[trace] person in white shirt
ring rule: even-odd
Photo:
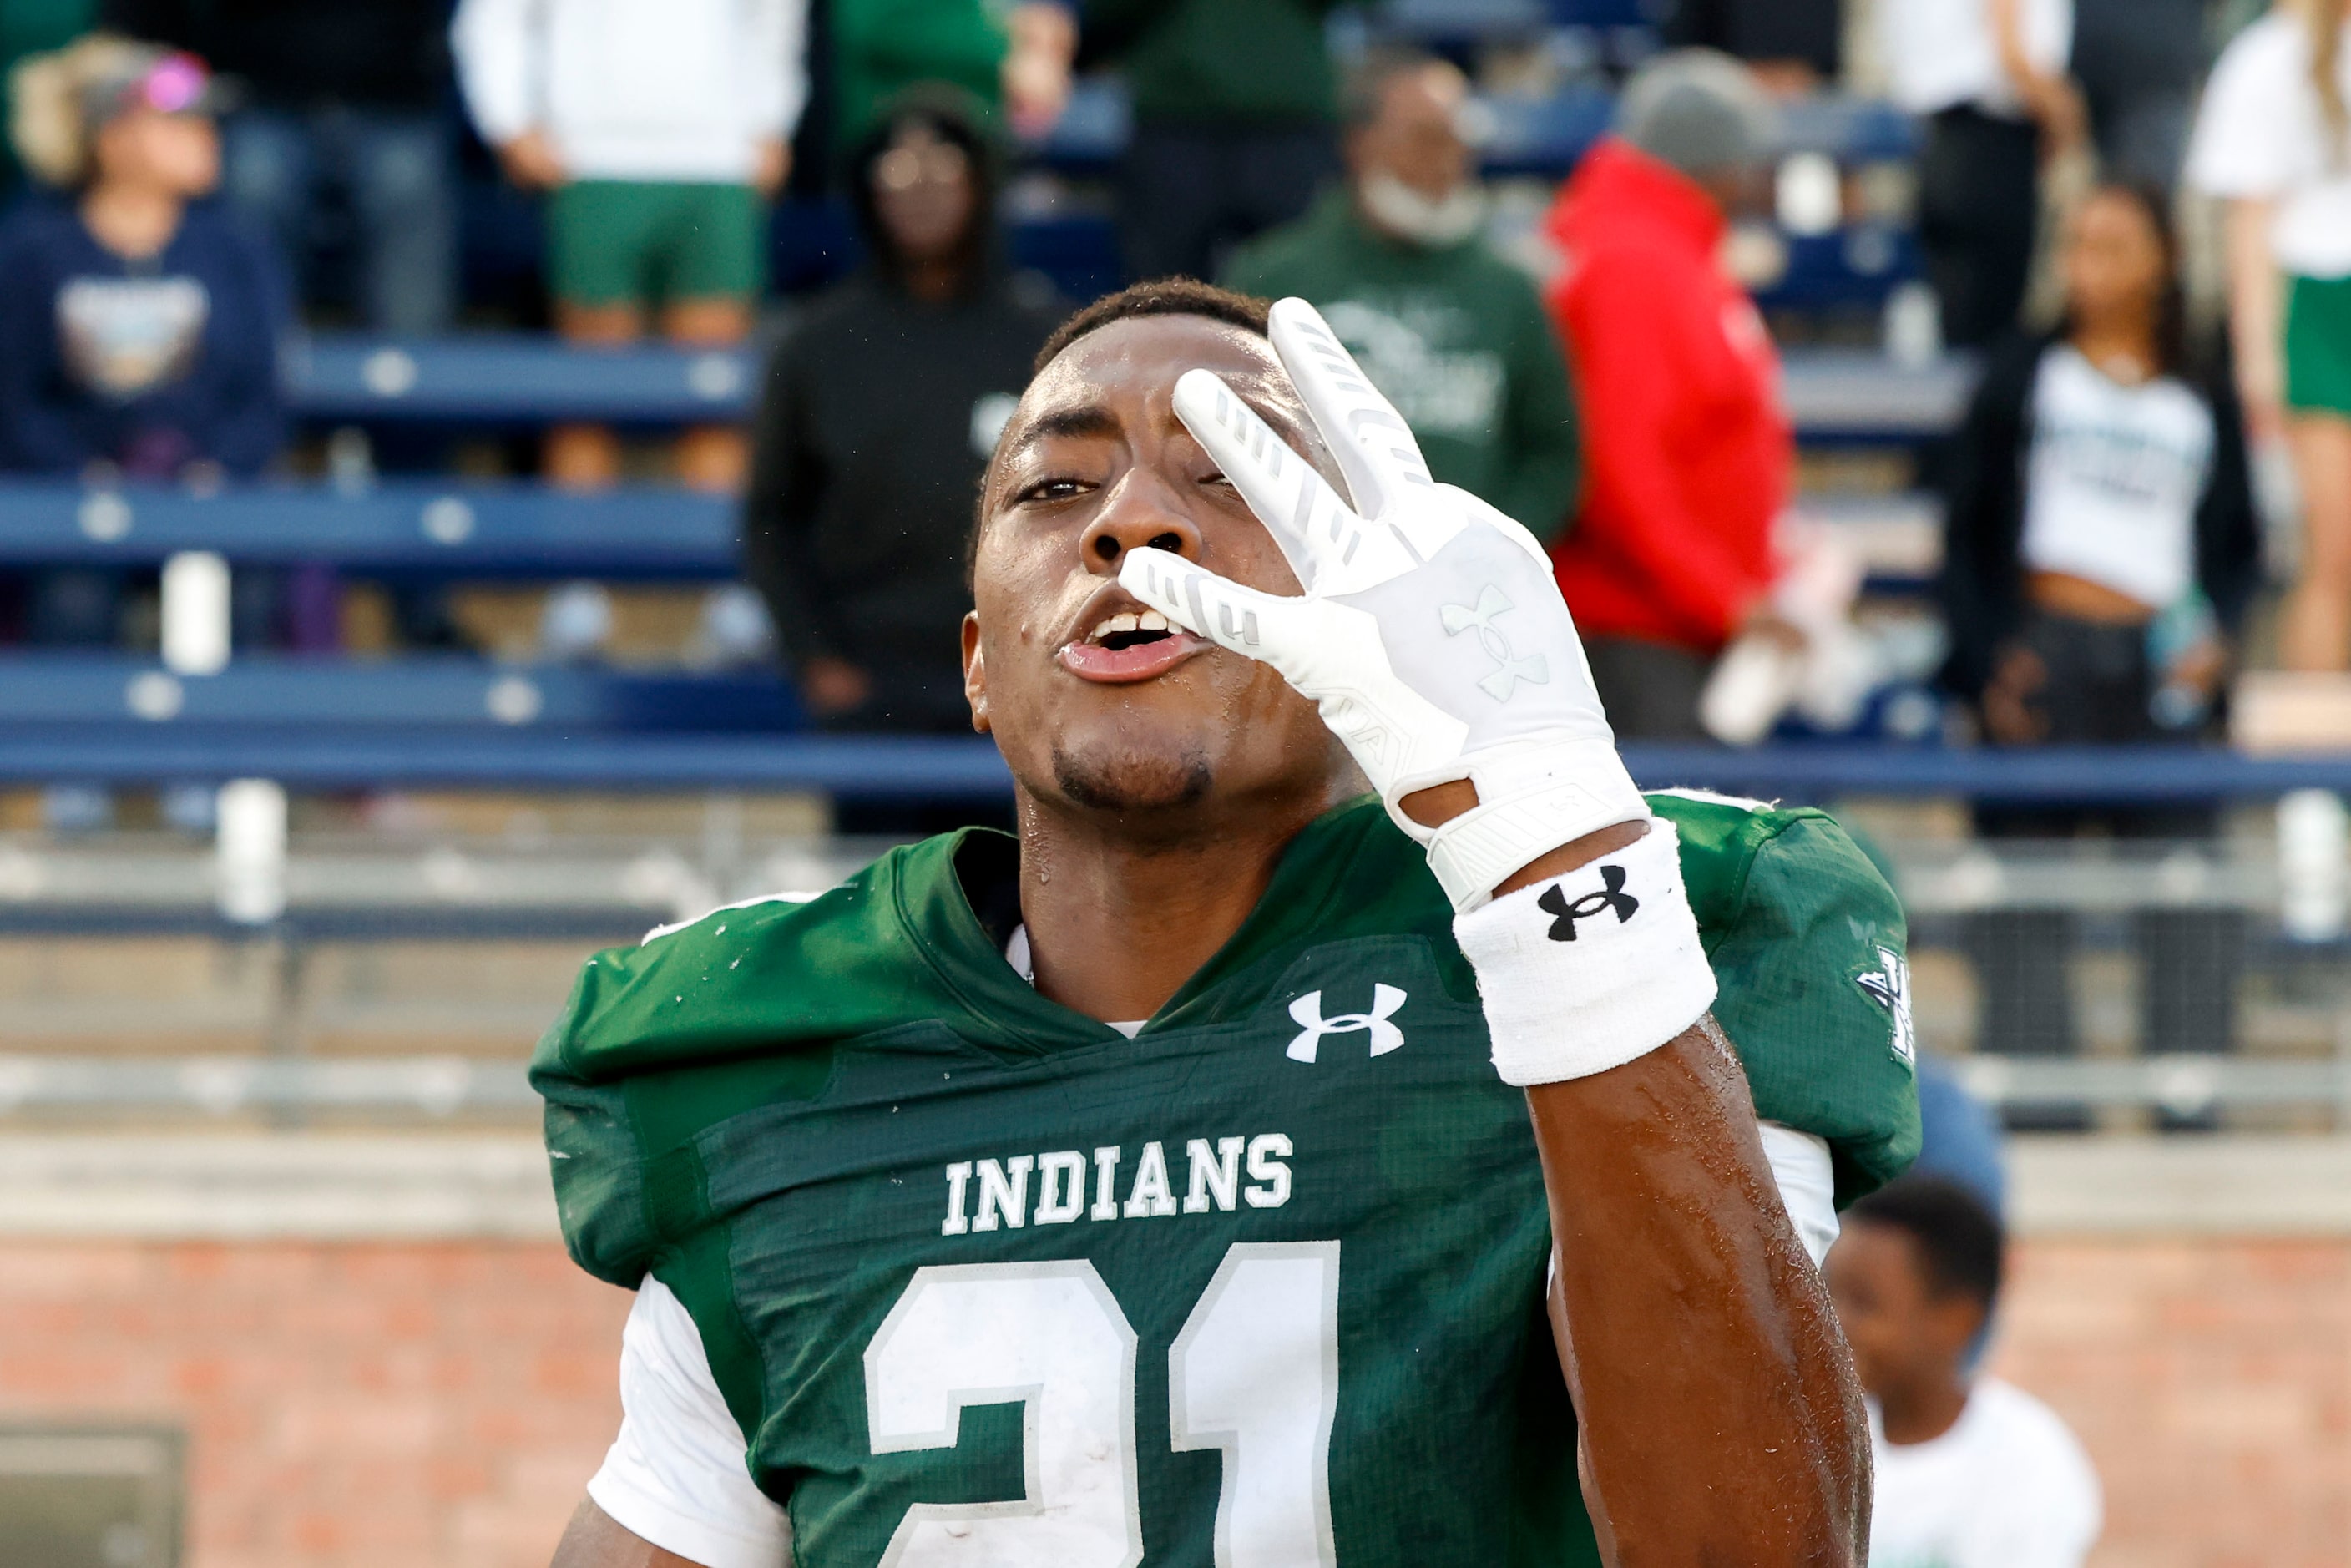
[[[2168,201],[2158,189],[2107,183],[2074,209],[2060,255],[2066,315],[2055,331],[2016,340],[1991,355],[1946,464],[1944,566],[1938,588],[1952,645],[1943,684],[1977,713],[1985,739],[1997,746],[2190,744],[2206,733],[2260,574],[2260,543],[2238,402],[2189,343]],[[2004,906],[1966,915],[1962,942],[1977,971],[1981,1048],[2004,1053],[2071,1055],[2080,1047],[2070,976],[2077,922],[2064,910]],[[2141,965],[2142,1042],[2150,1054],[2221,1050],[2236,1037],[2235,976],[2247,936],[2241,910],[2171,908],[2140,911],[2132,921]],[[2212,838],[2219,813],[2200,804],[2099,810],[1979,803],[1974,816],[1985,839],[2045,841],[2082,836],[2172,842]],[[2080,1107],[2011,1107],[2011,1126],[2078,1127]]]
[[[2351,0],[2286,0],[2233,40],[2213,72],[2190,151],[2188,177],[2193,187],[2228,202],[2228,260],[2239,381],[2255,441],[2270,450],[2289,449],[2302,502],[2305,537],[2300,575],[2285,606],[2279,641],[2280,660],[2287,668],[2331,672],[2351,667]]]
[[[476,127],[517,185],[549,192],[549,272],[558,329],[570,341],[606,346],[633,340],[653,321],[672,341],[707,348],[732,345],[747,338],[764,269],[766,200],[779,191],[789,170],[789,140],[808,95],[803,57],[807,0],[461,0],[451,28],[463,93]],[[619,478],[620,444],[603,426],[562,426],[549,434],[547,476],[572,487],[605,486]],[[697,488],[733,493],[742,485],[748,455],[740,431],[716,426],[687,432],[675,452],[678,478]]]
[[[2101,1531],[2103,1507],[2096,1474],[2074,1435],[2046,1405],[2009,1384],[1968,1371],[1971,1347],[1990,1318],[2001,1281],[2003,1239],[1999,1221],[1968,1188],[1944,1179],[1912,1176],[1857,1202],[1844,1216],[1843,1234],[1828,1258],[1827,1281],[1862,1382],[1870,1396],[1875,1490],[1869,1568],[2079,1568]]]
[[[1930,281],[1942,306],[1944,338],[1954,345],[1982,348],[2013,330],[2027,290],[2039,212],[2039,169],[2044,156],[2080,146],[2088,133],[2083,98],[2066,72],[2074,29],[2073,0],[1881,0],[1878,24],[1896,101],[1928,120],[1927,141],[1920,171],[1920,228]]]

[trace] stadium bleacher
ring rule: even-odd
[[[776,672],[546,664],[415,653],[386,658],[246,656],[204,675],[131,655],[0,655],[0,784],[141,787],[268,779],[298,794],[430,789],[710,795],[807,791],[841,800],[999,801],[1009,779],[987,740],[813,736],[791,685]],[[188,489],[0,483],[0,568],[158,568],[191,551],[219,556],[230,569],[322,563],[350,578],[409,584],[507,582],[718,583],[738,571],[733,502],[656,486],[563,495],[529,482],[370,475],[355,479]],[[644,431],[747,416],[758,392],[755,350],[577,350],[535,334],[486,332],[422,341],[326,332],[295,341],[281,364],[289,408],[314,434],[355,427],[384,440],[530,431],[570,420]],[[2000,756],[1942,747],[1931,724],[1904,745],[1814,739],[1742,751],[1635,746],[1626,760],[1644,785],[1699,787],[1776,799],[2137,803],[2273,800],[2297,789],[2351,790],[2351,765],[2332,758],[2152,748]],[[313,882],[260,924],[225,916],[204,883],[177,903],[54,895],[57,882],[0,863],[0,932],[266,936],[294,952],[319,943],[622,935],[725,889],[695,883],[622,897],[610,889],[520,900],[423,887],[340,903]],[[427,1063],[358,1064],[332,1082],[299,1063],[188,1078],[176,1067],[106,1070],[20,1060],[0,1075],[0,1103],[284,1105],[385,1103],[448,1109],[521,1104],[511,1073],[458,1080]],[[1889,453],[1916,447],[1952,427],[1972,386],[1974,364],[1957,355],[1905,363],[1874,349],[1797,346],[1786,351],[1785,402],[1807,448]],[[1096,187],[1124,150],[1131,116],[1115,82],[1087,81],[1026,167],[1059,185],[1050,199],[1014,204],[1009,254],[1081,298],[1118,282],[1114,229]],[[1875,310],[1919,270],[1915,235],[1881,217],[1852,214],[1823,232],[1779,234],[1785,266],[1760,302],[1794,315]],[[1635,57],[1646,45],[1633,7],[1510,0],[1391,7],[1388,30],[1444,44],[1576,26],[1562,47],[1588,63]],[[1608,126],[1614,99],[1587,75],[1543,96],[1493,95],[1485,170],[1499,181],[1554,182]],[[1938,539],[1931,502],[1898,492],[1807,497],[1804,509],[1841,529],[1867,563],[1872,594],[1914,597],[1933,580]],[[1850,172],[1915,158],[1917,127],[1883,103],[1829,98],[1790,106],[1786,144]],[[1980,1086],[1997,1098],[2064,1097],[2137,1104],[2183,1090],[2152,1064],[1996,1063]],[[2224,1074],[2210,1094],[2252,1104],[2334,1095],[2335,1083],[2289,1062],[2275,1083]],[[840,214],[807,225],[838,267]]]

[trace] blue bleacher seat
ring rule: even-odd
[[[531,484],[469,485],[413,481],[389,482],[355,492],[292,485],[236,486],[208,497],[164,487],[88,490],[68,482],[0,481],[0,565],[155,565],[180,550],[214,550],[236,562],[320,561],[370,574],[496,578],[727,579],[737,570],[736,504],[726,498],[671,488],[632,487],[594,495],[566,494]]]
[[[324,335],[311,340],[287,366],[288,397],[306,418],[368,423],[420,420],[496,426],[528,425],[580,417],[655,423],[744,416],[755,394],[746,353],[698,353],[650,345],[623,351],[574,350],[549,338],[519,334],[486,334],[434,340],[392,343],[371,339]],[[1949,428],[1960,413],[1974,371],[1963,358],[1911,369],[1863,350],[1800,350],[1788,355],[1791,407],[1807,438],[1914,440]],[[1898,253],[1878,278],[1905,277],[1913,264]],[[1827,236],[1824,246],[1851,248],[1851,236]],[[1091,244],[1106,244],[1108,229],[1097,225]]]
[[[1076,304],[1117,290],[1125,281],[1115,219],[1107,214],[1081,213],[1024,221],[1012,225],[1007,237],[1013,264],[1046,275],[1064,299]]]
[[[852,798],[1001,799],[1010,782],[994,746],[982,737],[851,737],[734,732],[598,730],[580,726],[413,727],[287,723],[161,723],[128,721],[0,725],[0,782],[69,781],[127,784],[261,777],[310,791],[417,787],[628,789],[816,789]],[[2231,751],[2160,746],[1983,750],[1831,742],[1774,745],[1753,749],[1627,745],[1625,763],[1645,788],[1699,787],[1739,795],[1823,803],[1851,796],[1963,797],[2022,803],[2096,801],[2116,804],[2272,799],[2299,788],[2351,791],[2351,756],[2252,757]]]
[[[384,731],[528,731],[543,733],[782,733],[802,728],[805,719],[794,688],[773,671],[717,674],[652,673],[554,666],[502,666],[458,655],[413,655],[392,661],[255,657],[239,659],[216,675],[174,675],[151,661],[125,655],[21,653],[0,653],[0,731],[22,727],[207,729],[227,727]]]
[[[311,419],[355,421],[384,417],[469,423],[541,423],[571,420],[668,424],[737,418],[754,394],[754,368],[748,350],[681,350],[657,344],[596,350],[572,348],[536,334],[479,333],[422,343],[328,334],[294,342],[286,354],[280,371],[299,413]]]
[[[1826,235],[1782,236],[1788,257],[1787,270],[1778,281],[1756,292],[1757,303],[1767,309],[1881,308],[1895,287],[1923,276],[1923,255],[1915,234],[1883,225],[1861,225]]]

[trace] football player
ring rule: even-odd
[[[1277,1568],[1860,1562],[1867,1526],[1868,1427],[1815,1266],[1846,1200],[1896,1174],[1917,1146],[1898,906],[1850,841],[1820,813],[1636,789],[1623,767],[1542,551],[1519,525],[1428,476],[1410,434],[1311,309],[1174,281],[1098,300],[1051,340],[985,476],[963,645],[975,725],[996,738],[1014,776],[1019,836],[972,831],[904,847],[825,894],[737,906],[590,960],[536,1062],[567,1242],[583,1268],[638,1292],[621,1350],[624,1427],[557,1555],[560,1567],[870,1568]]]

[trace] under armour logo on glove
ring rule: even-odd
[[[1551,941],[1572,942],[1577,939],[1576,922],[1614,910],[1621,925],[1628,922],[1640,907],[1639,901],[1623,891],[1628,876],[1622,866],[1610,864],[1600,867],[1603,888],[1569,904],[1563,888],[1554,883],[1537,899],[1538,907],[1556,917],[1548,934]]]
[[[1548,685],[1548,663],[1541,653],[1517,658],[1510,638],[1494,624],[1497,618],[1516,606],[1496,585],[1489,584],[1481,588],[1476,605],[1445,604],[1440,609],[1441,622],[1449,637],[1475,629],[1484,652],[1499,666],[1478,683],[1482,691],[1498,702],[1508,702],[1521,680],[1536,685]]]
[[[1370,1056],[1376,1057],[1400,1048],[1405,1042],[1402,1030],[1389,1019],[1405,1004],[1409,994],[1402,988],[1382,983],[1374,985],[1373,1007],[1369,1013],[1345,1014],[1325,1019],[1322,1014],[1322,991],[1310,992],[1295,999],[1288,1009],[1292,1019],[1302,1026],[1302,1031],[1289,1043],[1285,1053],[1290,1059],[1310,1064],[1317,1060],[1320,1040],[1325,1035],[1365,1031],[1370,1034]]]

